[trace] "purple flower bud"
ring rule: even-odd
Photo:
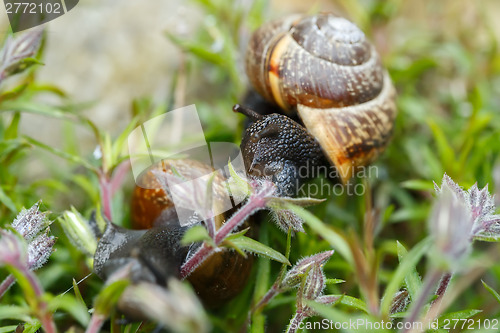
[[[314,300],[318,303],[326,305],[330,305],[335,303],[339,301],[342,296],[323,295],[319,296]]]
[[[55,237],[48,235],[49,231],[48,227],[45,232],[36,237],[33,241],[28,244],[28,265],[31,270],[35,270],[43,266],[47,261],[53,251],[53,247],[56,241]]]
[[[405,310],[410,303],[410,297],[409,293],[407,289],[402,289],[395,294],[392,301],[390,310],[390,314],[393,314],[405,311]]]
[[[296,265],[291,268],[287,273],[281,283],[280,288],[285,290],[288,289],[293,288],[299,285],[304,277],[312,270],[313,266],[316,266],[320,268],[322,275],[322,267],[325,262],[333,255],[334,251],[332,250],[323,252],[304,258],[298,261]]]
[[[475,183],[469,190],[465,191],[455,183],[446,173],[443,177],[441,189],[435,184],[436,191],[441,198],[443,196],[443,192],[447,191],[452,194],[453,200],[459,202],[466,207],[467,215],[469,220],[459,231],[469,236],[470,240],[496,241],[500,241],[500,215],[494,214],[496,208],[494,198],[489,194],[487,184],[481,191]]]
[[[50,223],[47,219],[47,212],[40,212],[39,209],[40,202],[38,202],[27,210],[23,209],[17,216],[15,220],[13,221],[12,226],[28,243],[35,238],[41,231],[47,227]]]
[[[290,210],[282,209],[272,209],[272,214],[275,221],[279,228],[286,232],[290,228],[296,232],[304,232],[303,225],[304,221],[298,216]]]
[[[12,233],[12,232],[0,229],[0,265],[11,265],[18,268],[23,267],[27,267],[27,261],[26,246],[19,237]]]
[[[462,260],[466,257],[470,250],[471,244],[470,229],[471,231],[471,214],[465,203],[457,198],[456,193],[451,190],[447,185],[443,185],[440,192],[440,196],[433,209],[429,222],[429,227],[430,233],[434,238],[435,252],[436,256],[434,258],[443,260],[442,264],[448,269],[454,269],[458,268]]]
[[[322,269],[321,265],[313,265],[306,278],[302,291],[302,297],[309,300],[314,300],[321,295],[324,289],[325,285],[325,276]]]
[[[9,36],[2,49],[0,52],[0,83],[5,77],[23,70],[26,67],[32,62],[26,62],[27,58],[34,56],[40,46],[43,33],[43,29],[34,29],[16,37]]]

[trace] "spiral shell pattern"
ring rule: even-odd
[[[358,27],[346,19],[329,14],[321,14],[310,17],[294,16],[270,23],[259,28],[251,37],[246,57],[246,72],[253,86],[266,99],[277,104],[288,113],[296,109],[308,130],[318,141],[329,160],[336,166],[341,177],[345,182],[352,176],[357,167],[366,165],[373,161],[385,147],[390,139],[396,114],[395,91],[375,49]]]

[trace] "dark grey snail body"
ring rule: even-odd
[[[395,104],[395,90],[374,48],[356,26],[347,20],[330,14],[320,14],[312,17],[294,16],[266,24],[257,30],[250,39],[246,57],[246,71],[252,86],[267,100],[278,105],[287,113],[297,111],[307,132],[314,138],[328,161],[336,167],[340,179],[345,182],[352,177],[357,168],[371,163],[386,146],[392,134],[394,120],[397,112]],[[319,162],[316,149],[311,149],[309,143],[306,150],[298,153],[295,149],[278,149],[284,140],[269,140],[273,136],[283,136],[279,130],[266,130],[265,123],[277,123],[267,118],[279,116],[272,115],[260,117],[245,133],[241,147],[248,167],[264,169],[263,164],[272,166],[279,176],[288,169],[294,172],[303,165],[303,160],[308,159],[313,167]],[[310,141],[310,137],[298,131],[293,131],[300,134],[286,139],[287,144],[292,146],[301,140]],[[279,119],[282,124],[293,122],[287,119]],[[252,152],[247,157],[245,151]],[[256,136],[263,139],[256,141]],[[295,168],[289,166],[295,163]]]

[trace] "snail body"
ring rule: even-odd
[[[357,168],[371,163],[386,147],[391,136],[396,115],[395,91],[389,76],[381,64],[380,58],[361,30],[348,20],[329,14],[320,14],[312,17],[294,16],[266,24],[255,31],[250,40],[245,59],[247,76],[255,90],[267,100],[279,106],[288,116],[296,111],[304,125],[304,129],[310,136],[304,133],[290,135],[285,144],[290,145],[299,140],[316,140],[326,159],[336,167],[340,178],[344,183],[353,176]],[[258,148],[248,148],[246,144],[255,145],[256,137],[263,138],[276,135],[279,131],[263,130],[267,116],[263,116],[250,126],[242,141],[242,150],[254,151]],[[274,157],[292,163],[298,159],[308,158],[314,165],[320,162],[314,149],[310,158],[306,156],[310,149],[299,158],[293,154]],[[249,165],[258,165],[264,157],[255,154],[246,157]],[[273,116],[283,124],[291,122],[282,116]],[[272,146],[259,149],[263,151],[275,151]],[[286,138],[289,133],[280,135]],[[296,134],[302,131],[294,130]]]

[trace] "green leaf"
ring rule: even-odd
[[[304,302],[321,316],[334,322],[335,323],[342,323],[344,328],[340,331],[344,332],[359,333],[371,333],[375,331],[367,322],[379,323],[379,319],[368,316],[364,314],[360,316],[358,315],[354,316],[354,315],[347,314],[343,311],[339,310],[334,307],[330,305],[326,305],[315,302],[315,301],[308,300]],[[360,325],[356,328],[349,326],[349,322],[356,322],[359,320],[363,320],[361,321],[368,324],[366,326]],[[377,333],[389,332],[391,331],[381,328],[376,330]],[[342,299],[337,303],[342,304]],[[324,331],[331,331],[328,329]]]
[[[434,185],[433,182],[424,180],[416,179],[412,180],[408,180],[401,183],[402,187],[407,189],[419,191],[430,191],[434,189]]]
[[[47,145],[33,138],[26,136],[23,137],[30,143],[51,153],[69,161],[83,166],[89,170],[95,172],[97,175],[98,170],[92,165],[88,162],[80,157],[80,156],[69,154],[65,152]]]
[[[428,124],[432,131],[437,147],[442,164],[446,167],[445,170],[449,170],[448,166],[451,168],[457,165],[455,162],[456,161],[456,157],[453,149],[450,145],[442,129],[436,122],[432,120],[428,120]]]
[[[473,236],[474,241],[475,240],[487,242],[500,242],[500,235],[492,235],[484,233],[485,234],[479,233]]]
[[[3,190],[1,186],[0,189],[0,202],[1,202],[10,210],[15,213],[19,212],[18,211],[15,204],[7,195]]]
[[[131,282],[128,280],[118,280],[107,285],[103,288],[97,297],[95,301],[94,309],[95,313],[103,315],[108,316],[117,303],[121,295],[125,289]]]
[[[16,320],[24,322],[27,322],[31,320],[30,313],[31,313],[31,309],[30,308],[26,306],[4,305],[0,305],[0,320],[10,319],[12,320]]]
[[[333,295],[331,296],[341,297],[339,303],[358,310],[368,313],[368,309],[365,302],[357,298],[345,295]]]
[[[415,267],[418,262],[421,258],[427,251],[430,246],[432,240],[429,236],[421,241],[413,248],[408,253],[402,260],[398,266],[385,290],[382,300],[381,305],[381,311],[383,315],[388,315],[393,298],[393,296],[399,289],[402,283],[405,278]]]
[[[286,204],[286,208],[292,211],[297,215],[304,220],[307,225],[317,234],[327,240],[334,250],[340,254],[354,267],[353,257],[349,246],[343,235],[338,232],[330,226],[325,225],[324,223],[311,213],[301,207],[289,204]]]
[[[444,320],[450,320],[450,321],[454,320],[467,319],[474,316],[475,315],[482,312],[482,310],[472,309],[467,309],[469,310],[464,310],[445,314],[439,317],[438,322],[443,324],[440,325],[441,328],[444,324]]]
[[[81,304],[85,305],[85,301],[84,301],[80,291],[79,288],[77,281],[73,278],[72,285],[73,285],[73,289],[76,299],[80,301],[81,303]]]
[[[24,324],[24,329],[23,333],[37,333],[41,327],[41,322],[37,320],[33,320]]]
[[[0,159],[3,161],[8,161],[14,155],[24,149],[32,147],[30,145],[23,140],[19,139],[11,139],[13,140],[8,140],[0,142]]]
[[[284,264],[290,265],[290,263],[284,255],[270,247],[255,240],[251,238],[242,235],[238,237],[231,239],[231,243],[232,243],[242,250],[256,254],[264,257],[270,259],[277,261]]]
[[[64,294],[53,298],[48,304],[50,311],[55,312],[58,310],[62,310],[70,314],[75,319],[84,327],[88,325],[90,318],[87,307],[81,302],[73,296],[68,294]]]
[[[221,67],[225,67],[226,61],[228,60],[218,53],[210,52],[210,48],[206,45],[185,40],[167,32],[166,35],[170,40],[173,43],[185,51],[190,53],[206,61]]]
[[[500,302],[500,294],[497,292],[491,287],[482,280],[481,281],[483,285],[493,296],[496,299],[499,304]]]
[[[253,304],[257,304],[264,296],[268,290],[270,283],[271,269],[270,260],[261,256],[258,260],[257,271],[255,282],[255,286],[253,300]],[[258,309],[251,314],[252,318],[250,329],[250,333],[265,333],[266,316]],[[262,243],[268,243],[268,224],[264,223],[260,229],[260,236],[259,241]]]
[[[68,119],[69,114],[61,109],[56,107],[51,106],[46,104],[38,104],[34,102],[30,101],[21,100],[17,100],[7,101],[0,103],[0,112],[5,111],[16,111],[33,113],[56,118],[64,119]]]
[[[12,325],[10,326],[5,326],[0,328],[0,333],[4,333],[13,332],[16,330],[18,326],[16,325]]]
[[[77,247],[84,254],[89,257],[93,257],[97,247],[97,241],[89,223],[72,205],[71,211],[68,210],[63,212],[62,216],[58,219],[66,235],[73,245]]]
[[[115,140],[113,143],[112,148],[112,156],[114,161],[118,161],[120,156],[124,151],[124,144],[125,144],[129,134],[134,130],[137,125],[139,120],[139,116],[135,116],[129,123],[127,126]]]
[[[235,170],[230,160],[228,162],[228,167],[230,175],[230,178],[228,182],[229,186],[228,191],[235,197],[248,197],[251,193],[251,187],[246,178],[239,175]]]
[[[319,199],[307,197],[297,198],[283,197],[279,197],[281,198],[271,198],[268,203],[268,206],[277,209],[282,208],[287,204],[292,204],[298,206],[305,207],[315,205],[323,202],[327,199]]]
[[[339,279],[326,279],[325,282],[326,285],[331,285],[343,283],[345,282],[345,280]]]
[[[195,242],[208,241],[212,241],[205,227],[201,225],[197,225],[188,229],[185,233],[181,241],[181,245],[187,245],[191,244]]]
[[[231,234],[226,237],[225,240],[230,240],[243,236],[247,233],[250,228],[251,227],[249,227],[242,230]]]
[[[414,266],[408,273],[405,277],[404,281],[409,293],[412,300],[415,300],[417,296],[419,290],[421,289],[422,283],[421,279]],[[408,253],[405,247],[397,240],[397,244],[398,256],[399,262],[402,262]]]
[[[14,139],[18,137],[18,132],[19,122],[21,117],[19,112],[15,112],[10,124],[5,131],[4,138],[6,140]]]

